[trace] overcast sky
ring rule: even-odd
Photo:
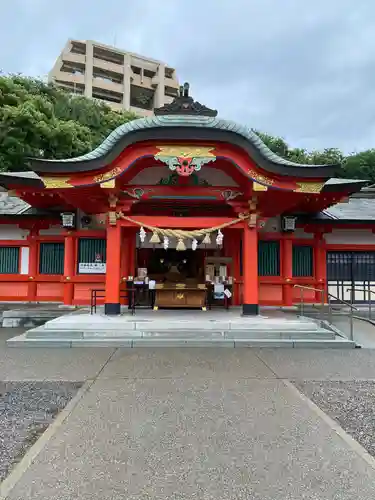
[[[20,72],[27,75],[46,76],[68,38],[92,39],[161,60],[176,68],[180,81],[190,81],[192,95],[202,103],[218,109],[221,117],[231,119],[272,134],[281,136],[293,146],[314,149],[337,146],[347,152],[375,147],[375,0],[193,0],[14,0],[8,2],[1,0],[0,69],[4,72]]]

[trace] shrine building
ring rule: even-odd
[[[30,158],[28,172],[0,173],[0,184],[4,191],[0,196],[0,301],[55,302],[71,305],[89,305],[93,290],[103,291],[98,300],[105,304],[105,314],[116,315],[128,300],[125,290],[138,286],[137,304],[155,308],[207,308],[207,300],[242,307],[243,315],[257,315],[260,305],[291,306],[300,300],[300,289],[295,285],[306,286],[305,300],[312,303],[322,301],[322,293],[329,291],[339,298],[358,302],[367,300],[369,291],[375,283],[375,198],[366,181],[340,178],[340,165],[301,165],[284,159],[271,152],[255,133],[248,127],[216,117],[218,112],[192,100],[187,83],[173,102],[155,110],[155,116],[135,120],[118,127],[92,152],[75,158],[57,159]],[[153,290],[151,303],[147,291]]]

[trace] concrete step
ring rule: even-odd
[[[134,316],[121,316],[117,317],[103,316],[92,316],[88,314],[83,314],[79,315],[69,315],[57,318],[48,322],[45,326],[50,331],[76,330],[86,332],[99,331],[132,331],[136,330],[147,331],[207,331],[264,331],[273,330],[290,332],[291,331],[318,331],[320,328],[318,323],[309,318],[293,319],[287,319],[260,317],[243,318],[239,317],[234,320],[219,319],[215,320],[202,317],[198,320],[194,318],[186,319],[160,319],[156,317],[147,319]]]
[[[35,307],[20,309],[10,309],[3,312],[1,326],[5,328],[33,328],[42,325],[52,320],[57,319],[64,315],[70,315],[72,312],[70,308],[52,307],[47,308],[35,306]]]
[[[155,338],[166,339],[170,338],[203,339],[245,339],[257,339],[261,338],[268,339],[335,339],[335,332],[321,328],[303,329],[291,328],[287,330],[276,328],[267,330],[261,329],[226,329],[218,330],[196,327],[187,328],[186,325],[180,327],[180,329],[162,329],[154,324],[153,328],[143,329],[114,329],[108,330],[88,329],[59,329],[55,328],[51,329],[46,325],[29,330],[26,334],[29,339],[59,339],[63,340],[86,339],[128,339],[133,340],[141,338]]]
[[[112,347],[135,348],[150,347],[155,348],[178,347],[196,347],[201,348],[205,347],[254,348],[316,348],[356,348],[356,343],[339,338],[331,340],[305,339],[255,339],[202,338],[150,338],[136,338],[130,339],[118,338],[64,339],[58,338],[54,339],[38,338],[30,339],[24,334],[8,340],[6,344],[10,347],[64,347],[68,348],[79,347]]]
[[[243,317],[236,312],[225,314],[206,313],[183,315],[175,312],[160,315],[152,312],[132,316],[128,314],[117,317],[110,317],[102,315],[74,314],[66,315],[49,321],[44,325],[30,330],[21,336],[8,340],[8,346],[29,346],[33,345],[69,347],[76,346],[104,346],[121,347],[158,346],[214,346],[233,347],[270,346],[275,347],[284,346],[293,347],[300,344],[306,346],[324,347],[354,346],[355,344],[337,336],[331,330],[322,328],[318,321],[308,318],[299,318],[281,314],[268,315],[253,317]]]

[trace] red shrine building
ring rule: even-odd
[[[308,302],[321,302],[323,291],[329,291],[341,299],[367,300],[366,290],[375,285],[375,200],[365,181],[340,179],[340,165],[301,165],[286,160],[271,152],[251,129],[217,117],[217,112],[194,101],[186,84],[171,104],[155,110],[155,116],[136,120],[118,127],[93,151],[80,157],[54,160],[38,158],[29,159],[30,171],[1,174],[0,223],[0,301],[58,302],[67,305],[88,305],[94,290],[101,290],[100,298],[107,314],[120,314],[121,305],[127,302],[126,290],[139,285],[138,303],[156,309],[182,307],[206,309],[208,293],[211,300],[241,307],[244,315],[258,315],[259,305],[292,305],[300,300],[298,285],[310,287],[304,297]],[[147,289],[153,291],[152,303],[148,298]]]

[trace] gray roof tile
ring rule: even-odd
[[[343,203],[339,203],[335,206],[331,207],[325,211],[326,214],[336,219],[355,220],[375,220],[375,198],[352,198],[347,202]]]
[[[30,205],[21,199],[20,198],[8,196],[8,193],[0,193],[0,215],[21,215],[30,208]]]

